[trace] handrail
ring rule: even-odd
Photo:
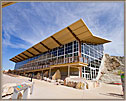
[[[34,61],[28,63],[21,67],[22,68],[24,69],[22,70],[31,70],[45,68],[49,67],[51,65],[55,65],[69,63],[79,62],[80,61],[81,62],[88,63],[88,59],[87,59],[83,57],[75,56],[73,57],[59,58],[58,60],[56,57],[56,60],[50,59],[49,61],[47,58],[47,61],[40,61],[40,59],[37,63],[37,61],[32,62]]]

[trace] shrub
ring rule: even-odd
[[[118,75],[120,75],[122,71],[123,70],[119,70],[118,73]]]

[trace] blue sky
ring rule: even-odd
[[[20,3],[16,3],[2,9],[2,65],[3,69],[7,70],[10,69],[14,69],[14,63],[10,61],[9,60],[9,59],[27,49],[33,45],[39,42],[58,31],[59,31],[67,26],[80,19],[81,17],[85,22],[86,24],[94,35],[113,41],[104,45],[105,49],[105,53],[107,53],[111,55],[122,56],[124,55],[124,3],[122,2],[22,2]]]

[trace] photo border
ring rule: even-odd
[[[0,95],[0,100],[4,100],[2,98],[1,92],[2,93],[1,89],[2,83],[1,84],[2,78],[2,2],[18,2],[16,3],[21,2],[100,2],[98,1],[103,2],[119,2],[117,1],[122,2],[124,2],[124,54],[125,64],[124,62],[125,68],[126,66],[126,39],[125,41],[126,37],[126,32],[125,27],[126,29],[126,22],[125,24],[126,20],[126,1],[124,0],[89,0],[91,1],[87,0],[20,0],[22,1],[16,0],[11,0],[13,1],[7,0],[1,0],[0,3],[1,7],[0,8],[1,13],[0,16],[0,23],[1,21],[0,26],[0,33],[1,31],[0,36],[0,58],[1,56],[0,63],[0,92],[1,90]],[[123,101],[123,100],[125,101],[126,99],[126,93],[125,93],[124,92],[125,97],[124,95],[124,99],[118,99],[116,100],[116,98],[114,99],[61,99],[63,100],[59,99],[51,99],[52,100],[56,100],[60,101],[58,100],[64,101],[62,100],[66,101],[69,100],[67,101],[74,100],[80,100],[78,101],[85,100],[91,101],[94,100],[98,100],[102,101],[100,100],[106,101],[104,100],[110,101],[115,100],[115,101],[121,101],[119,100]],[[27,99],[28,100],[36,100],[34,101],[39,100],[48,100],[50,101],[50,99]],[[123,72],[125,73],[125,86],[126,84],[126,72]],[[125,92],[126,92],[126,86],[125,87]],[[126,71],[126,67],[125,69],[125,71]]]

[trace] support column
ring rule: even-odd
[[[95,69],[95,80],[96,78],[96,67]]]
[[[82,67],[79,67],[79,77],[82,77]]]
[[[92,69],[92,80],[94,77],[94,71]]]
[[[49,74],[49,78],[51,78],[51,69],[50,67]]]
[[[90,79],[92,79],[92,70],[90,68]]]
[[[41,76],[41,80],[43,80],[43,71],[42,69]]]
[[[84,68],[84,78],[86,78],[85,73],[86,73],[85,70],[85,65]]]
[[[70,65],[68,65],[68,78],[70,75]]]
[[[34,79],[34,73],[33,71],[32,76]]]

